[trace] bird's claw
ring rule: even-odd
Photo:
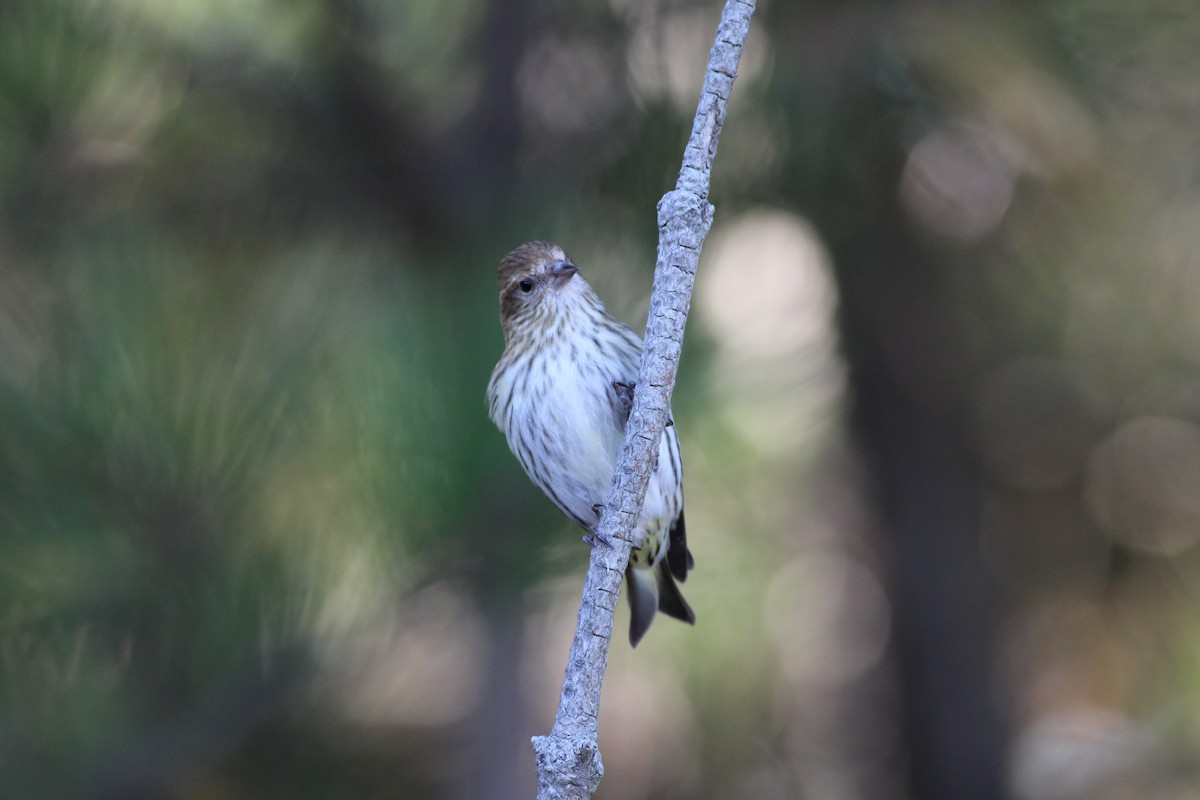
[[[618,539],[625,542],[625,536],[613,536],[611,540],[610,537],[600,535],[596,529],[600,527],[600,514],[604,509],[604,504],[600,503],[596,503],[592,505],[592,510],[595,514],[596,518],[596,522],[595,527],[586,534],[583,535],[583,544],[594,548],[598,543],[607,547],[613,547],[612,539]]]
[[[626,413],[630,412],[633,406],[635,386],[637,384],[621,381],[612,381],[612,387],[618,400],[622,405]]]
[[[601,537],[596,531],[594,527],[592,531],[582,537],[584,543],[590,546],[594,546],[598,543],[602,544],[607,547],[612,548],[613,544],[607,537]],[[605,504],[597,503],[591,506],[598,523]]]
[[[596,529],[600,524],[600,514],[604,509],[604,504],[595,502],[592,506],[592,511],[596,517],[596,527],[589,531],[589,533],[583,535],[583,543],[590,547],[594,547],[599,544],[612,548],[612,541],[606,536],[601,536]]]
[[[593,532],[585,535],[582,538],[583,542],[588,545],[593,547],[597,544],[601,544],[611,549],[614,546],[610,540],[604,537],[601,537],[598,533]]]
[[[612,381],[612,387],[618,400],[621,404],[626,415],[632,412],[634,393],[636,384],[622,381]],[[665,427],[670,427],[674,424],[673,420],[669,416],[665,423]]]

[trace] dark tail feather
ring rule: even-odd
[[[672,524],[670,528],[666,561],[674,578],[680,582],[684,582],[690,569],[694,566],[692,557],[686,546],[686,529],[684,513],[681,509],[679,515]]]
[[[691,624],[695,623],[695,614],[682,595],[672,575],[672,571],[664,560],[655,567],[658,593],[657,606],[659,611],[678,620]]]
[[[629,635],[631,646],[635,647],[645,634],[653,621],[659,603],[657,587],[647,570],[637,570],[631,564],[626,567],[626,576],[627,590],[631,612]]]
[[[626,567],[626,579],[631,613],[629,637],[631,645],[636,647],[654,620],[657,611],[689,624],[695,624],[694,613],[680,592],[665,559],[653,568],[653,573],[647,569],[636,569],[631,565]]]

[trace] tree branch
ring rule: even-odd
[[[614,547],[593,546],[575,633],[568,660],[558,712],[550,735],[533,738],[539,784],[538,800],[586,800],[593,795],[604,773],[598,745],[599,703],[613,625],[614,611],[630,549],[630,536],[641,510],[669,411],[697,264],[714,213],[708,199],[712,164],[727,106],[756,0],[727,0],[710,55],[701,95],[676,188],[664,195],[658,205],[659,246],[642,362],[633,405],[612,486],[597,528],[599,538],[613,543]]]

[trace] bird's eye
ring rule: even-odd
[[[518,285],[520,290],[524,293],[528,293],[532,291],[534,286],[533,281],[529,279],[525,279],[520,281]]]

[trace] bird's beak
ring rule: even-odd
[[[552,276],[555,287],[559,287],[566,284],[574,274],[576,274],[579,270],[577,266],[568,260],[559,259],[552,262],[549,268],[549,274]]]

